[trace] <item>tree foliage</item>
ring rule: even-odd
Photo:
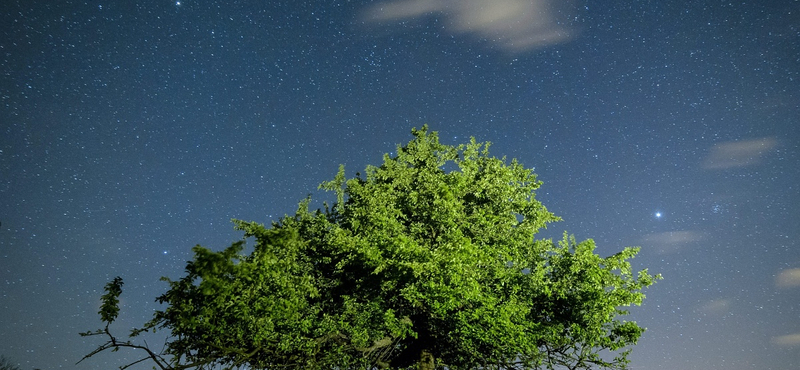
[[[658,279],[644,271],[634,272],[628,262],[639,250],[630,247],[606,258],[596,254],[593,240],[579,242],[565,233],[561,241],[533,238],[538,230],[559,219],[534,198],[540,184],[534,173],[517,162],[489,156],[489,145],[473,140],[460,146],[443,145],[427,127],[412,131],[413,141],[398,147],[396,156],[385,155],[381,167],[369,166],[364,173],[348,179],[342,166],[334,179],[319,187],[336,193],[336,202],[314,212],[309,209],[310,198],[301,203],[296,213],[270,225],[234,220],[235,226],[246,238],[217,253],[198,245],[182,279],[168,281],[169,289],[156,300],[166,305],[143,328],[134,330],[133,336],[147,330],[166,330],[171,335],[162,354],[147,353],[162,368],[209,367],[215,365],[261,369],[446,369],[553,369],[626,368],[628,352],[645,330],[634,322],[622,320],[626,306],[642,304],[642,290]],[[108,284],[100,313],[107,324],[114,320],[121,279]],[[121,346],[106,329],[84,335],[105,334],[112,339],[93,353]],[[253,240],[252,253],[243,253],[246,240]]]
[[[21,370],[21,368],[13,363],[10,359],[4,356],[0,355],[0,370]]]

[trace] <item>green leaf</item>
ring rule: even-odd
[[[99,313],[102,321],[108,324],[112,323],[117,317],[119,313],[119,297],[122,292],[123,281],[121,277],[115,277],[111,282],[107,283],[104,289],[106,293],[101,296],[101,307]]]

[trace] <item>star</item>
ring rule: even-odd
[[[659,211],[658,210],[655,214],[656,219],[657,218],[661,218],[662,217],[662,213]]]

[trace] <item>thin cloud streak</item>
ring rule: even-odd
[[[800,345],[800,333],[796,333],[798,334],[793,334],[774,337],[772,339],[772,343],[781,346],[796,346]]]
[[[368,22],[406,21],[438,13],[444,16],[448,23],[447,30],[454,33],[472,34],[497,44],[503,49],[510,52],[520,52],[566,42],[575,37],[577,33],[575,29],[565,25],[565,17],[575,16],[576,11],[574,1],[536,0],[391,0],[369,7],[362,16]]]
[[[685,245],[702,239],[702,235],[696,231],[685,230],[681,231],[675,231],[651,234],[647,235],[642,239],[642,243],[645,248],[653,248],[658,254],[670,254],[678,252],[683,249]]]
[[[703,303],[699,308],[701,312],[709,315],[720,316],[727,314],[730,310],[731,302],[729,299],[715,299]]]
[[[780,272],[776,279],[776,283],[777,287],[781,288],[785,288],[800,287],[800,268],[796,268],[792,269],[787,269]]]
[[[764,137],[766,138],[721,143],[714,146],[708,156],[703,163],[703,167],[707,169],[723,169],[748,166],[759,163],[764,153],[774,148],[777,144],[777,139],[770,137]]]

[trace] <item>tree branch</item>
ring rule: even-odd
[[[172,365],[160,354],[155,353],[145,344],[144,346],[135,344],[129,341],[120,342],[109,332],[108,323],[104,329],[91,332],[80,333],[81,336],[106,335],[110,340],[79,360],[76,365],[87,359],[99,353],[110,349],[114,352],[120,348],[131,348],[145,351],[147,356],[126,365],[120,366],[120,370],[126,369],[134,365],[150,359],[162,370],[182,370],[206,365],[214,362],[213,358],[182,365],[176,363]],[[255,350],[251,355],[255,354]]]

